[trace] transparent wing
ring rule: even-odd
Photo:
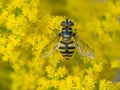
[[[80,52],[80,54],[86,57],[91,58],[93,59],[94,57],[94,53],[92,49],[84,42],[82,40],[76,33],[74,37],[75,39],[75,45],[76,49]]]
[[[40,56],[42,59],[46,58],[50,56],[53,56],[57,50],[58,50],[60,46],[60,41],[59,43],[60,36],[59,35],[55,37],[57,38],[55,38],[51,41],[50,42],[50,43],[45,46],[40,55]]]

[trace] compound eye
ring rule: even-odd
[[[74,26],[74,23],[70,21],[69,22],[68,24],[71,26]]]
[[[74,23],[72,21],[68,21],[68,19],[66,19],[66,21],[61,22],[61,24],[60,25],[64,27],[70,27],[74,26]]]
[[[66,26],[66,22],[64,21],[60,24],[62,26]]]

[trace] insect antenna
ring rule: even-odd
[[[68,23],[68,17],[66,20],[66,23]]]

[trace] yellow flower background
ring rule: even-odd
[[[0,0],[0,90],[120,90],[120,82],[113,81],[120,67],[120,0]],[[88,44],[94,51],[95,55],[95,59],[89,59],[82,56],[77,52],[74,55],[70,60],[64,60],[60,53],[58,52],[54,55],[47,58],[41,58],[41,56],[46,56],[42,52],[47,44],[54,39],[57,34],[61,31],[60,23],[67,18],[73,21],[75,25],[73,28],[77,30],[77,34],[82,38],[84,42]]]

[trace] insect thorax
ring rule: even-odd
[[[72,39],[71,38],[73,34],[72,29],[70,28],[63,28],[61,34],[62,37],[64,41],[68,41]]]

